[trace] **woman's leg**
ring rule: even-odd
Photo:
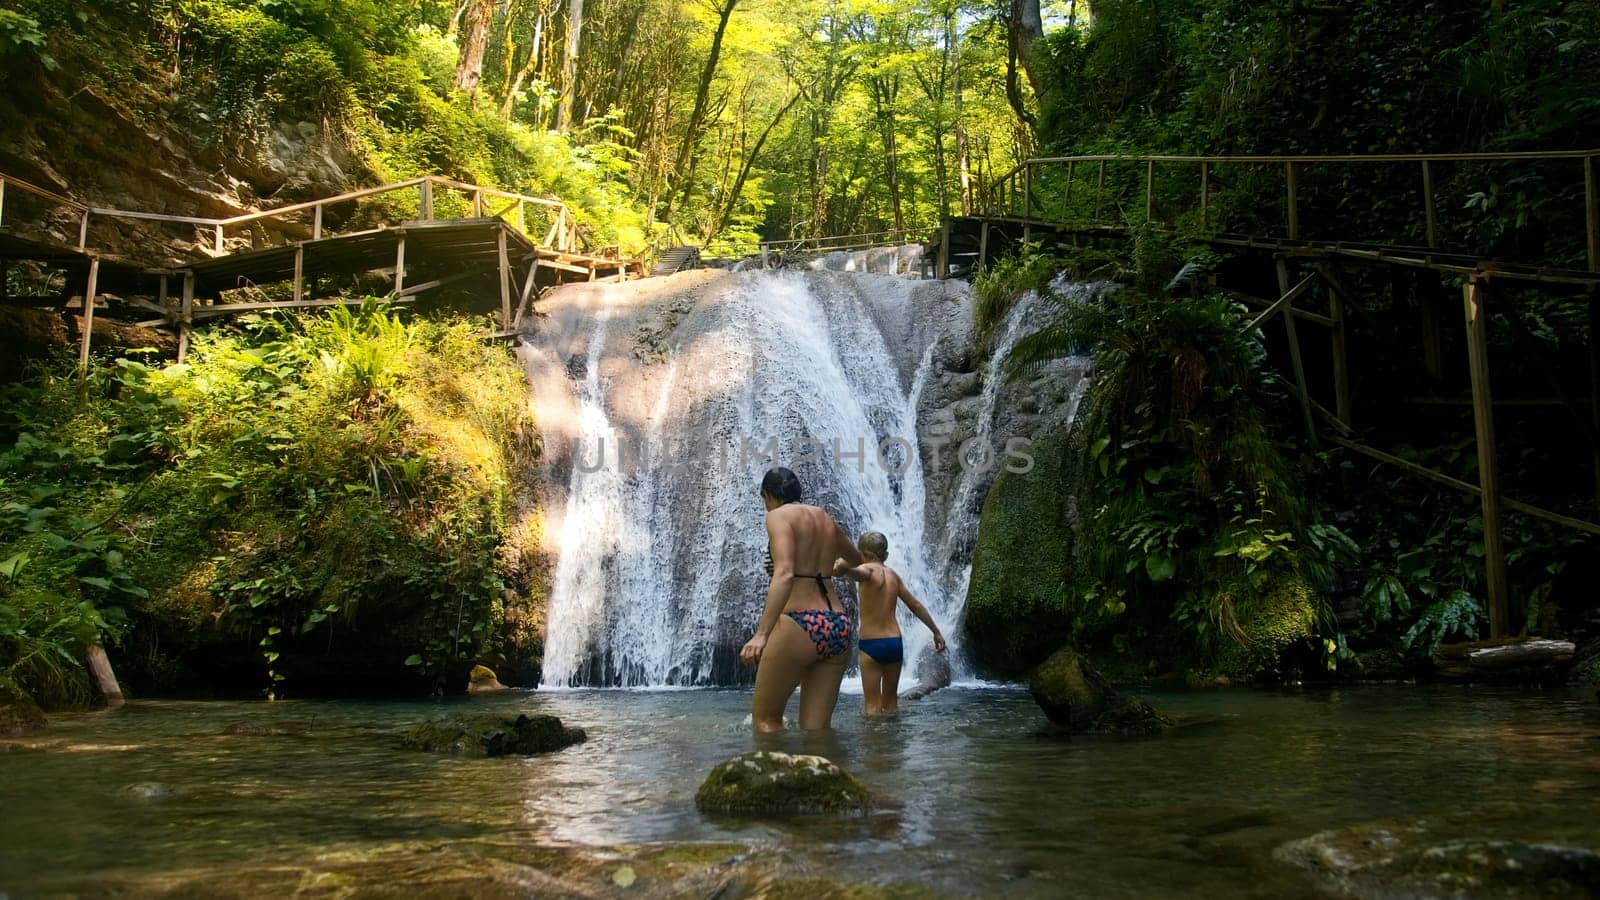
[[[786,614],[781,616],[770,637],[759,662],[752,704],[752,719],[755,730],[762,732],[781,732],[783,728],[783,714],[789,698],[805,676],[809,667],[816,659],[815,648],[805,630]]]
[[[895,714],[898,710],[898,683],[902,668],[901,664],[881,667],[882,688],[881,693],[880,712],[884,714]]]
[[[825,729],[831,727],[831,718],[837,702],[841,681],[847,665],[849,654],[847,650],[827,659],[814,661],[804,674],[800,685],[799,722],[801,728],[805,730]]]
[[[883,668],[865,652],[858,653],[865,705],[865,714],[871,716],[879,714],[882,710],[882,684]]]

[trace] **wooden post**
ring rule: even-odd
[[[1154,221],[1154,194],[1153,190],[1154,160],[1152,159],[1147,161],[1147,175],[1146,208],[1147,221]]]
[[[4,178],[0,178],[0,225],[3,225],[4,200],[5,196],[5,182]]]
[[[296,303],[303,299],[304,244],[297,244],[295,250],[293,273],[293,299]]]
[[[420,196],[419,212],[420,218],[426,221],[431,221],[434,217],[432,182],[425,178],[419,186]]]
[[[103,647],[97,643],[90,646],[86,652],[86,665],[97,687],[111,707],[118,707],[124,704],[124,697],[113,669]]]
[[[1329,292],[1331,327],[1332,361],[1335,398],[1335,413],[1338,420],[1348,428],[1352,423],[1352,416],[1348,368],[1347,336],[1344,312],[1344,297],[1339,288],[1329,281]]]
[[[950,248],[950,233],[952,226],[952,221],[946,217],[940,235],[940,243],[937,257],[938,269],[937,277],[942,280],[949,277]],[[765,249],[763,245],[763,258],[765,261]]]
[[[158,290],[158,305],[166,309],[169,297],[169,280],[167,275],[163,274],[160,278]]]
[[[1286,162],[1287,217],[1288,221],[1288,237],[1292,240],[1297,240],[1300,234],[1298,210],[1296,166],[1293,162]]]
[[[1486,329],[1486,284],[1474,276],[1463,286],[1467,341],[1476,433],[1484,544],[1484,556],[1491,638],[1505,637],[1509,629],[1508,587],[1504,544],[1500,521],[1501,498],[1499,493]]]
[[[1075,173],[1075,161],[1068,160],[1067,169],[1064,200],[1070,205],[1073,184]]]
[[[394,276],[394,292],[398,298],[404,287],[405,261],[405,236],[403,232],[398,236],[396,255],[396,262]]]
[[[181,297],[177,362],[182,363],[186,356],[192,327],[191,318],[195,287],[195,277],[192,271],[185,272],[181,290]]]
[[[312,235],[312,240],[321,240],[323,229],[323,205],[319,203],[314,208]]]
[[[990,223],[986,218],[982,223],[980,233],[980,243],[976,271],[981,271],[986,265],[990,231]]]
[[[79,373],[81,378],[87,374],[91,347],[92,330],[94,318],[94,302],[96,297],[99,268],[99,257],[90,257],[84,298],[81,322],[82,332],[80,341],[79,364]]]
[[[1106,170],[1106,161],[1102,159],[1099,163],[1098,167],[1096,199],[1093,214],[1093,219],[1097,221],[1103,208]]]
[[[1311,406],[1311,402],[1298,339],[1292,300],[1282,311],[1282,317],[1284,321],[1293,374],[1299,392],[1303,423],[1310,445],[1314,447],[1318,444]],[[1280,295],[1287,295],[1291,289],[1290,277],[1287,260],[1281,257],[1276,262],[1276,268]]]
[[[224,226],[220,223],[215,226],[214,241],[214,252],[219,255],[224,252]]]
[[[479,219],[483,216],[482,193],[481,189],[473,191],[472,200],[472,216]]]
[[[1584,159],[1587,246],[1589,267],[1591,271],[1600,272],[1600,173],[1597,169],[1598,162],[1596,157],[1591,156]]]
[[[79,232],[78,249],[83,250],[87,248],[87,239],[89,227],[90,211],[86,208],[81,215]]]
[[[1210,171],[1208,162],[1202,161],[1200,165],[1200,202],[1199,209],[1201,230],[1207,228],[1208,214],[1208,206],[1210,187]]]
[[[1421,165],[1422,169],[1426,232],[1426,239],[1428,247],[1438,249],[1439,245],[1433,179],[1430,160],[1422,160]]]
[[[510,330],[512,323],[512,316],[510,274],[507,245],[506,226],[502,225],[497,228],[497,239],[498,266],[502,312],[502,327]],[[591,268],[591,280],[595,271]]]
[[[1023,214],[1025,218],[1031,216],[1032,206],[1032,174],[1033,166],[1031,162],[1024,163],[1023,178]]]

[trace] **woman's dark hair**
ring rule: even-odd
[[[763,494],[771,495],[783,503],[798,502],[801,498],[803,491],[800,481],[792,470],[782,467],[775,467],[766,472],[761,483],[761,490]]]

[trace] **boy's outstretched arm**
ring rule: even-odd
[[[833,576],[842,577],[861,583],[869,581],[872,574],[862,565],[852,566],[844,557],[836,559],[833,568]]]
[[[904,602],[913,615],[926,625],[933,634],[936,652],[943,652],[945,648],[945,641],[941,631],[925,606],[913,596],[909,589],[902,580],[900,584],[899,598]]]

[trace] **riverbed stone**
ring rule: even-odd
[[[46,726],[46,719],[40,708],[30,696],[16,688],[0,682],[0,736],[11,737],[28,734]]]
[[[798,755],[767,751],[757,751],[732,758],[715,767],[697,791],[695,804],[702,812],[754,816],[826,813],[863,813],[870,807],[870,795],[857,779],[825,757],[810,755]]]
[[[509,689],[499,681],[494,671],[488,667],[480,664],[473,667],[469,675],[468,693],[474,694],[503,692]]]
[[[532,755],[553,752],[586,740],[584,729],[564,726],[558,717],[546,715],[519,715],[514,718],[492,716],[469,718],[452,717],[427,720],[406,730],[401,737],[401,745],[407,749],[476,756]]]
[[[1092,668],[1084,657],[1070,648],[1063,648],[1051,656],[1035,670],[1028,683],[1030,692],[1050,720],[1074,730],[1086,730],[1089,724],[1112,706],[1116,695],[1107,682]]]
[[[1600,854],[1591,849],[1562,844],[1468,837],[1441,839],[1424,820],[1383,820],[1323,832],[1279,846],[1274,855],[1279,861],[1304,869],[1340,892],[1357,896],[1460,896],[1513,898],[1559,896],[1594,896],[1600,892]]]

